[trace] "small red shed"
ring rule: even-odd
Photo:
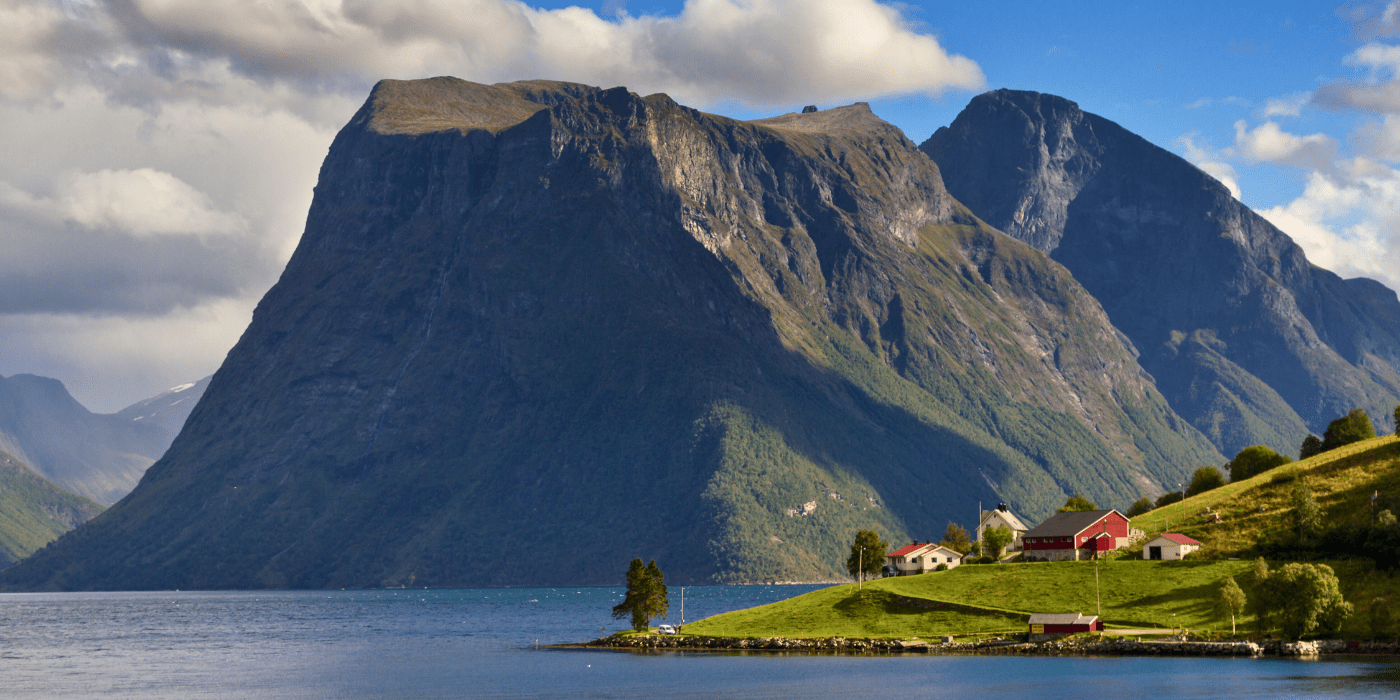
[[[1030,641],[1040,641],[1070,634],[1082,632],[1103,631],[1102,623],[1097,616],[1087,616],[1077,613],[1037,613],[1031,615],[1029,621],[1029,635]]]

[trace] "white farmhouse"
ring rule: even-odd
[[[980,519],[976,529],[974,539],[981,542],[984,529],[1004,526],[1013,532],[1013,541],[1007,546],[1007,551],[1020,551],[1022,547],[1022,537],[1029,528],[1013,514],[1005,503],[999,503],[995,510],[981,511]]]
[[[961,562],[961,553],[936,544],[915,542],[889,553],[886,557],[899,575],[911,575],[934,571],[940,563],[950,569],[957,567]]]
[[[1143,559],[1152,560],[1180,560],[1187,554],[1200,548],[1202,543],[1184,535],[1173,533],[1164,533],[1144,544],[1143,553]]]

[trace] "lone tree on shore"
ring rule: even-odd
[[[1246,596],[1233,577],[1227,577],[1218,592],[1216,604],[1216,609],[1222,616],[1226,615],[1230,616],[1232,627],[1232,636],[1236,635],[1236,617],[1243,612],[1246,604]]]
[[[853,542],[846,565],[847,571],[861,583],[868,576],[879,574],[886,558],[885,554],[889,546],[887,542],[881,540],[876,532],[862,529],[858,532]]]
[[[618,620],[630,615],[632,628],[639,631],[648,629],[650,619],[657,617],[666,618],[669,607],[664,577],[654,560],[644,566],[640,558],[634,558],[627,573],[627,588],[624,601],[612,608],[612,616]]]

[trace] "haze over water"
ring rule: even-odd
[[[607,614],[622,592],[615,588],[546,589],[0,594],[0,694],[7,698],[616,698],[620,697],[739,698],[963,697],[990,692],[999,697],[1383,697],[1400,695],[1400,661],[1386,660],[1305,662],[1280,660],[890,656],[792,656],[689,653],[640,654],[591,650],[535,650],[534,645],[589,640],[622,627]],[[818,586],[686,587],[686,620],[787,598]],[[672,623],[680,619],[680,587],[671,587]]]

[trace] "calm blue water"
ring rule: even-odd
[[[533,645],[592,639],[622,627],[607,612],[620,598],[620,588],[323,592],[199,592],[0,595],[0,698],[630,698],[655,696],[716,699],[905,697],[952,698],[991,693],[1000,698],[1054,697],[1077,698],[1400,697],[1400,662],[1094,658],[769,656],[690,653],[638,654],[589,650],[535,650]],[[687,620],[785,598],[816,588],[809,586],[686,587]],[[679,589],[672,587],[673,622],[679,618]]]

